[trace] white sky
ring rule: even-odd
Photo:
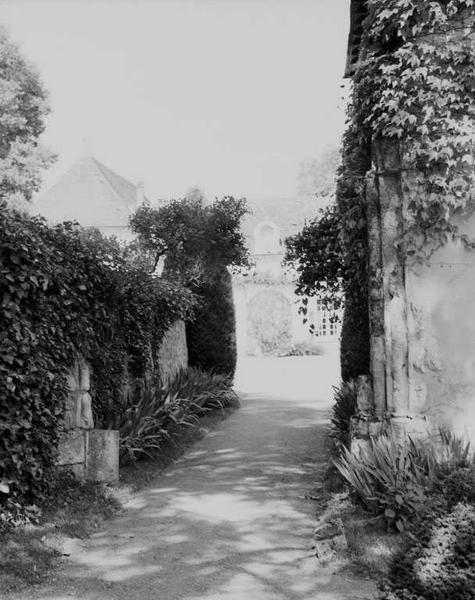
[[[122,175],[135,182],[143,179],[148,197],[180,197],[192,186],[199,186],[210,196],[226,194],[251,197],[282,197],[295,195],[299,163],[307,157],[317,157],[326,145],[338,143],[344,125],[344,102],[341,98],[349,18],[349,0],[0,0],[0,19],[27,56],[37,66],[50,96],[52,110],[43,139],[61,158],[46,179],[46,186],[53,181],[85,150]]]

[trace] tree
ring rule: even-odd
[[[246,266],[248,262],[248,252],[241,230],[241,220],[247,211],[245,200],[226,197],[204,206],[201,197],[194,196],[173,202],[159,208],[153,208],[147,205],[141,206],[131,219],[132,230],[138,235],[140,244],[145,251],[153,254],[155,267],[162,256],[166,256],[164,273],[183,281],[199,298],[193,322],[187,323],[187,336],[190,364],[204,369],[233,375],[236,363],[235,319],[231,280],[227,267],[234,266]]]
[[[296,266],[298,274],[296,294],[303,297],[300,311],[306,316],[308,297],[317,296],[329,309],[344,307],[340,355],[342,378],[345,382],[369,371],[368,270],[368,247],[364,188],[365,176],[371,164],[366,136],[351,128],[345,134],[342,150],[342,164],[338,170],[334,202],[321,211],[315,219],[306,223],[302,231],[286,240],[287,250],[286,259]]]
[[[44,129],[44,119],[49,111],[46,92],[35,68],[24,58],[15,44],[11,42],[8,34],[4,28],[0,28],[0,197],[10,202],[21,199],[30,200],[34,192],[38,190],[41,180],[41,171],[52,163],[55,157],[47,150],[40,145],[38,139]]]

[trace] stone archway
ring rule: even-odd
[[[247,305],[247,353],[253,355],[279,355],[289,350],[292,342],[292,320],[291,305],[289,301],[281,291],[271,289],[267,289],[259,292],[250,299]]]

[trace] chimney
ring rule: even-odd
[[[136,185],[136,201],[137,207],[139,207],[143,204],[145,200],[144,191],[144,186],[143,182],[138,182]]]

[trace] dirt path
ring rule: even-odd
[[[314,491],[315,479],[323,467],[323,429],[327,414],[327,403],[310,399],[244,394],[242,408],[196,445],[135,499],[124,514],[110,523],[108,529],[97,534],[84,545],[74,548],[57,581],[48,588],[41,588],[31,597],[43,600],[179,600],[350,600],[372,598],[373,587],[366,581],[357,581],[328,568],[322,568],[310,554],[311,536],[315,521],[315,504],[304,496]]]

